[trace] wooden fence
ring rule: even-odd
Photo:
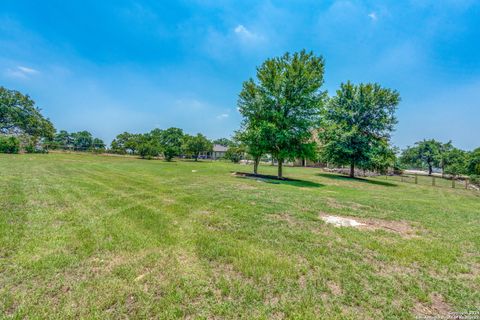
[[[400,175],[385,175],[384,179],[388,180],[421,185],[429,185],[437,187],[443,187],[461,189],[470,189],[479,190],[472,186],[467,178],[457,179],[459,178],[444,178],[436,176],[431,176],[412,174],[402,174]]]

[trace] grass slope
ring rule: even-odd
[[[431,314],[473,310],[480,305],[480,198],[478,192],[375,180],[351,180],[305,168],[285,168],[285,175],[301,181],[272,182],[232,176],[231,171],[250,171],[249,167],[225,163],[144,161],[128,158],[70,154],[0,155],[0,317],[37,318],[181,318],[326,318],[330,319],[357,318],[414,318],[415,314]],[[335,227],[326,224],[319,218],[319,214],[328,214],[409,222],[417,231],[417,236],[407,237],[383,230],[369,231]],[[275,168],[266,166],[259,169],[266,174],[274,174]]]

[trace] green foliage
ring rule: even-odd
[[[229,147],[225,154],[225,159],[232,161],[233,163],[237,163],[242,159],[245,152],[245,149],[242,147],[236,146],[233,146]]]
[[[185,135],[183,141],[182,148],[185,154],[194,158],[196,162],[200,154],[203,153],[211,152],[213,146],[211,142],[202,134],[199,133],[195,136]]]
[[[112,151],[116,153],[123,154],[137,154],[138,146],[140,142],[141,136],[140,134],[134,134],[125,132],[116,136],[116,138],[112,141],[111,146]]]
[[[160,136],[160,144],[165,160],[170,161],[175,157],[180,155],[182,150],[182,144],[184,136],[182,129],[172,127],[164,130]]]
[[[377,84],[364,84],[356,85],[348,82],[342,84],[335,97],[330,99],[324,111],[322,125],[319,135],[322,142],[322,158],[338,165],[350,165],[350,176],[353,177],[355,165],[365,168],[375,167],[379,165],[383,166],[388,164],[386,160],[392,158],[392,153],[388,147],[391,132],[396,124],[395,112],[400,99],[398,91],[383,88]]]
[[[154,136],[150,133],[146,133],[146,134],[139,135],[137,138],[138,143],[137,146],[138,153],[142,159],[152,159],[160,154],[160,149],[159,144],[157,140],[152,137]]]
[[[94,138],[92,142],[92,150],[97,153],[100,153],[105,151],[105,149],[106,145],[105,145],[104,141],[98,138]]]
[[[93,144],[93,137],[91,133],[87,131],[79,131],[81,132],[72,133],[71,136],[73,140],[73,144],[74,150],[79,151],[87,151],[91,149]]]
[[[15,134],[25,134],[37,137],[46,137],[53,138],[55,130],[50,120],[44,118],[39,108],[35,107],[35,103],[28,95],[24,95],[17,91],[13,90],[9,90],[3,87],[0,87],[0,133]]]
[[[419,166],[428,168],[429,175],[432,175],[434,165],[439,167],[440,163],[442,144],[434,139],[420,141],[415,143],[415,146],[411,147],[407,147],[403,152],[401,158],[403,163],[407,165],[414,166]]]
[[[287,53],[280,57],[268,59],[257,69],[257,82],[251,79],[245,82],[239,97],[238,104],[239,110],[243,117],[241,140],[248,146],[248,152],[257,158],[259,154],[269,153],[278,160],[278,177],[282,178],[282,165],[284,160],[300,157],[307,157],[314,156],[316,150],[315,145],[311,140],[311,131],[318,123],[320,110],[325,98],[325,92],[319,91],[323,84],[324,68],[324,59],[304,50],[293,54]]]
[[[74,145],[74,140],[71,134],[64,130],[59,131],[54,137],[53,142],[53,148],[56,149],[61,149],[66,150],[73,149]]]
[[[472,175],[480,175],[480,148],[477,148],[468,155],[468,157],[467,172]]]
[[[454,147],[445,150],[441,156],[441,161],[443,172],[455,176],[462,174],[467,173],[467,153],[464,151]]]
[[[226,147],[230,147],[235,146],[235,142],[227,138],[220,138],[212,141],[213,145],[214,144],[220,145]]]
[[[0,135],[0,153],[11,153],[9,154],[19,153],[20,147],[20,143],[19,139],[13,136],[8,136]]]

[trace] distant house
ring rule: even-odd
[[[218,144],[214,144],[213,147],[213,149],[211,153],[211,159],[215,160],[218,159],[223,158],[228,149],[229,148]]]

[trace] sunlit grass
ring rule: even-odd
[[[183,318],[412,318],[419,313],[473,310],[480,303],[480,198],[479,193],[465,190],[409,184],[382,179],[354,180],[307,168],[285,168],[285,175],[298,180],[281,182],[235,177],[233,171],[251,171],[251,167],[219,162],[177,162],[149,161],[128,158],[70,154],[44,155],[0,155],[0,316],[25,318]],[[417,232],[409,237],[385,230],[364,231],[327,225],[319,218],[320,213],[370,219],[382,219],[408,222]],[[262,166],[260,172],[274,175],[275,167]]]

